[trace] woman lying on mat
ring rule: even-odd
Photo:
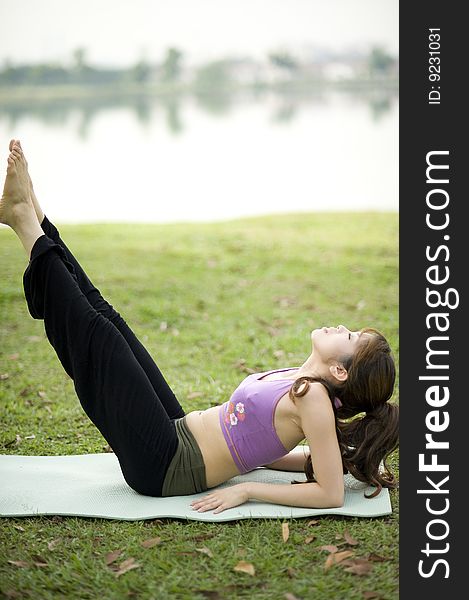
[[[57,229],[44,215],[35,195],[20,142],[14,139],[10,143],[6,178],[0,206],[0,222],[9,225],[18,235],[30,260],[23,277],[24,291],[29,311],[33,318],[44,320],[46,334],[65,370],[72,379],[82,407],[116,453],[125,481],[138,493],[151,496],[187,495],[206,491],[235,476],[261,466],[294,471],[305,470],[307,481],[300,485],[291,485],[250,482],[218,489],[192,502],[193,509],[218,513],[252,499],[291,506],[321,508],[342,506],[344,499],[344,473],[349,472],[358,479],[376,487],[374,496],[384,487],[396,487],[396,481],[386,464],[386,458],[398,445],[398,407],[388,402],[392,396],[395,378],[395,367],[389,346],[384,337],[374,329],[351,331],[342,325],[315,329],[311,334],[312,353],[300,367],[280,369],[248,375],[225,404],[186,414],[156,364],[120,315],[101,295],[60,237]],[[291,451],[305,438],[309,444],[309,455]]]

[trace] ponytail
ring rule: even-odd
[[[343,465],[356,479],[378,487],[368,498],[374,497],[379,494],[383,486],[393,488],[397,487],[397,480],[390,470],[387,462],[388,456],[398,447],[399,431],[399,406],[387,402],[376,407],[364,416],[355,418],[349,422],[338,422],[337,427],[340,432],[339,441],[341,449]]]

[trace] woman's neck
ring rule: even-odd
[[[324,365],[318,363],[315,356],[311,354],[295,374],[296,377],[303,377],[305,376],[317,378],[320,377],[324,377]]]

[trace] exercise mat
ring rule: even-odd
[[[349,475],[344,475],[345,493],[344,506],[337,508],[317,509],[286,506],[251,500],[239,506],[215,514],[211,511],[199,513],[191,508],[190,503],[196,498],[204,496],[208,492],[185,496],[151,497],[138,494],[127,485],[124,479],[116,456],[112,453],[50,456],[0,455],[0,517],[21,517],[41,515],[60,515],[125,520],[139,520],[159,518],[172,518],[214,522],[228,521],[249,518],[298,518],[325,514],[361,517],[375,517],[390,514],[392,510],[388,490],[384,488],[377,497],[370,499],[364,497],[375,488],[367,487]],[[305,474],[261,468],[235,477],[218,487],[224,487],[247,481],[288,484],[295,479],[301,481],[305,480]]]

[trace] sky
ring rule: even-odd
[[[273,50],[304,50],[312,46],[321,46],[333,50],[364,49],[377,44],[398,55],[398,0],[13,0],[0,0],[0,64],[8,60],[15,64],[52,61],[67,64],[77,48],[85,48],[89,63],[111,66],[129,66],[142,58],[158,62],[168,47],[175,46],[183,50],[188,63],[220,58],[221,55],[239,55],[261,58]]]

